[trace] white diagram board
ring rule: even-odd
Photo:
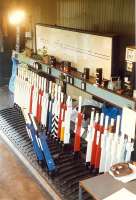
[[[48,54],[51,55],[55,56],[58,60],[59,61],[65,60],[70,61],[72,62],[72,66],[77,67],[78,71],[83,72],[83,69],[86,67],[90,68],[90,75],[95,75],[96,69],[97,68],[103,68],[103,78],[108,79],[110,79],[111,75],[112,61],[112,42],[113,38],[111,37],[96,35],[88,33],[77,32],[58,28],[40,25],[36,25],[36,46],[37,50],[43,48],[43,47],[47,48]]]

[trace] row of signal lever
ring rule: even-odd
[[[32,71],[28,70],[26,66],[22,66],[18,68],[18,74],[16,78],[15,89],[15,95],[14,100],[16,104],[24,110],[27,125],[28,134],[32,141],[33,147],[39,161],[46,161],[49,172],[53,172],[57,169],[56,164],[54,160],[50,151],[50,147],[51,141],[55,141],[59,150],[62,154],[60,146],[67,147],[70,153],[74,154],[75,158],[81,158],[82,156],[81,148],[82,144],[81,133],[83,118],[83,114],[81,111],[82,99],[83,98],[79,97],[78,111],[75,124],[74,137],[72,133],[71,135],[70,125],[72,109],[72,100],[70,96],[65,98],[60,86],[46,78],[40,76],[36,73]],[[132,138],[127,138],[125,134],[120,132],[121,116],[118,115],[116,119],[110,118],[102,113],[98,113],[92,107],[91,113],[91,117],[87,132],[86,143],[86,154],[84,164],[85,162],[87,167],[96,173],[107,172],[113,164],[120,162],[130,161],[134,143]],[[66,176],[66,171],[64,176],[63,174],[62,179]]]

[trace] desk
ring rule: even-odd
[[[107,197],[113,193],[118,191],[119,190],[123,188],[125,188],[134,193],[135,195],[136,193],[136,180],[129,182],[125,184],[119,181],[115,180],[112,176],[107,173],[104,174],[96,177],[95,177],[87,179],[80,181],[79,186],[79,200],[83,200],[82,193],[82,189],[83,189],[89,193],[95,200],[101,200]]]

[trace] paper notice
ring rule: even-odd
[[[136,200],[136,195],[125,188],[122,188],[122,189],[114,193],[106,198],[102,199],[105,200]]]

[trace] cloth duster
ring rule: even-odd
[[[99,168],[99,173],[101,173],[105,171],[105,167],[106,153],[106,146],[107,144],[106,143],[108,135],[108,128],[109,116],[106,116],[105,119],[104,128],[104,132],[101,136],[101,154]]]
[[[119,139],[120,135],[119,137],[120,126],[120,122],[121,118],[119,114],[117,117],[116,123],[116,127],[115,134],[114,134],[111,146],[111,162],[110,166],[111,166],[117,163],[118,161],[117,162],[118,147]]]
[[[62,122],[64,117],[63,118],[64,114],[64,105],[65,105],[63,101],[64,100],[64,96],[63,92],[61,92],[61,96],[60,109],[59,113],[58,126],[57,134],[57,138],[60,139],[61,133]]]
[[[91,112],[90,124],[88,125],[87,138],[86,137],[87,142],[87,146],[86,157],[86,163],[89,163],[91,159],[92,147],[92,137],[94,130],[94,120],[95,110],[94,108]]]
[[[48,113],[49,99],[49,94],[47,92],[47,86],[46,85],[47,81],[44,77],[42,80],[42,86],[44,93],[43,92],[42,105],[41,120],[41,124],[45,127],[47,127],[47,121]]]
[[[67,108],[65,112],[64,128],[64,144],[69,144],[70,142],[70,122],[72,110],[72,100],[70,96],[68,96],[67,101]]]
[[[114,124],[115,122],[113,118],[111,118],[111,120],[108,134],[106,140],[106,151],[105,166],[105,172],[109,171],[109,170],[111,166],[112,151],[111,147],[112,149],[112,144],[115,132],[114,134]]]
[[[95,170],[98,170],[99,168],[101,153],[101,137],[103,133],[104,129],[104,123],[103,125],[104,121],[104,113],[101,113],[100,118],[100,124],[98,132],[97,130],[96,143],[96,149],[95,162],[94,166]]]
[[[52,110],[54,99],[54,85],[51,80],[49,83],[49,100],[48,115],[48,123],[47,121],[48,127],[48,133],[51,133],[52,127]]]
[[[56,135],[55,132],[56,134],[57,124],[56,114],[58,103],[57,95],[58,93],[58,86],[59,85],[55,84],[55,94],[53,103],[52,108],[52,122],[51,135],[55,136]]]
[[[82,125],[83,115],[81,112],[82,97],[80,95],[79,98],[78,112],[75,126],[75,133],[74,148],[74,152],[80,152],[80,148],[81,144],[80,137]]]
[[[96,144],[97,131],[99,130],[99,113],[96,113],[95,118],[95,122],[94,127],[95,131],[93,132],[92,139],[92,149],[91,158],[90,161],[91,159],[90,164],[91,168],[93,169],[95,164],[96,148],[97,147]]]

